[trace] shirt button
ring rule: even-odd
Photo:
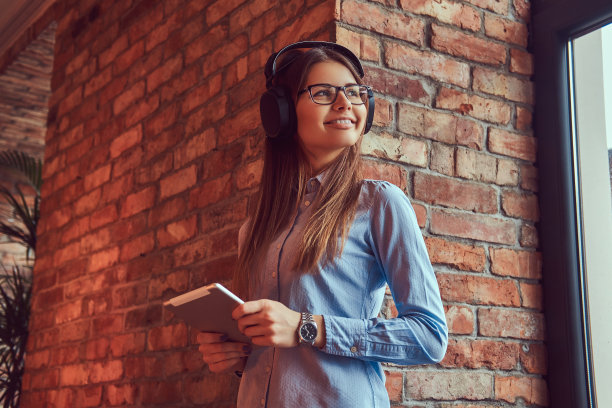
[[[310,201],[306,200],[304,203],[305,206],[309,206],[310,205]]]
[[[281,245],[279,244],[277,244],[276,248],[279,249],[281,248]]]
[[[260,405],[261,403],[262,407],[265,403],[265,399],[263,397],[260,401]]]
[[[271,369],[271,368],[270,366],[266,366],[266,370],[265,368],[266,373],[270,373]]]
[[[273,272],[272,274],[272,278],[276,278],[276,272]]]
[[[352,353],[356,353],[357,351],[357,347],[353,346],[350,348],[350,350]]]

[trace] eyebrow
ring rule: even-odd
[[[314,84],[308,86],[322,85],[331,86],[337,86],[327,83],[316,83]],[[344,86],[360,85],[361,84],[355,83],[346,83]]]

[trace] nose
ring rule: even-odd
[[[333,104],[333,108],[340,111],[345,110],[351,110],[352,108],[352,104],[348,99],[346,95],[344,90],[340,90],[336,91],[338,92],[336,100]]]

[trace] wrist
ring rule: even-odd
[[[313,346],[314,346],[321,349],[325,347],[326,341],[325,330],[324,317],[321,315],[313,315],[313,320],[314,318],[316,325],[317,323],[318,331],[317,336],[314,342]]]

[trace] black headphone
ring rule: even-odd
[[[356,69],[361,79],[364,75],[363,68],[357,56],[345,47],[332,42],[314,41],[304,41],[288,45],[276,53],[271,54],[266,63],[264,72],[266,77],[266,92],[260,97],[260,115],[267,137],[275,139],[281,139],[291,137],[296,132],[297,120],[293,100],[289,90],[281,86],[272,86],[273,79],[279,72],[291,65],[293,59],[285,63],[277,71],[276,64],[278,57],[289,50],[300,48],[316,48],[323,47],[331,49],[346,57]],[[373,120],[375,105],[375,99],[372,90],[368,87],[368,96],[367,115],[364,134],[370,130]]]

